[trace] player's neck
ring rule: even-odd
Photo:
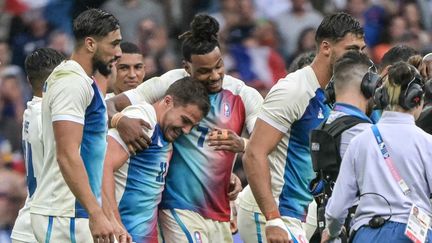
[[[159,124],[161,124],[162,116],[164,112],[162,101],[159,101],[157,102],[152,105],[155,110],[157,122],[157,124],[161,125]]]
[[[344,95],[340,95],[342,96],[336,98],[336,102],[338,102],[348,104],[358,108],[365,113],[366,113],[367,105],[368,103],[366,99],[360,94],[355,94],[348,92],[347,91]]]
[[[329,65],[325,59],[319,56],[319,54],[318,54],[313,61],[311,65],[310,65],[313,70],[315,74],[319,84],[322,89],[326,87],[330,80],[332,74]]]
[[[81,51],[79,50],[77,50],[73,52],[70,59],[75,61],[80,64],[80,65],[84,70],[89,77],[91,77],[92,76],[94,72],[92,62],[92,58]]]

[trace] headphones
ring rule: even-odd
[[[372,98],[374,95],[376,89],[380,84],[381,78],[377,72],[375,66],[371,60],[371,64],[368,69],[367,73],[363,76],[362,81],[360,87],[362,93],[366,99]],[[327,104],[331,104],[335,103],[336,99],[336,96],[334,88],[334,77],[332,77],[327,85],[325,89],[325,99],[326,97],[325,103]]]
[[[400,94],[398,103],[403,109],[409,110],[419,105],[420,105],[424,92],[422,79],[420,75],[417,70],[413,67],[410,68],[414,68],[414,75],[408,84],[406,88],[401,90],[401,94]],[[389,100],[389,96],[387,90],[384,86],[380,86],[375,92],[374,97],[374,101],[376,105],[375,109],[383,109],[388,106]]]

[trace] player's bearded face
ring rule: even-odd
[[[98,49],[92,59],[93,66],[93,70],[97,70],[104,75],[107,75],[111,73],[111,69],[113,64],[117,59],[117,57],[115,57],[107,61],[104,61],[101,54],[99,50]]]

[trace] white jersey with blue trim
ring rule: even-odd
[[[70,121],[83,125],[83,134],[80,149],[80,154],[85,166],[91,189],[97,200],[101,201],[101,191],[103,163],[106,147],[107,117],[104,99],[95,82],[89,77],[78,63],[72,60],[63,62],[55,68],[45,83],[42,104],[42,138],[44,146],[44,157],[42,170],[39,184],[36,189],[31,207],[31,213],[49,216],[75,217],[82,218],[88,217],[87,213],[70,190],[63,177],[57,161],[56,146],[53,129],[53,121]]]
[[[306,216],[307,207],[312,200],[312,196],[308,189],[309,183],[315,176],[312,167],[309,146],[309,135],[311,130],[315,128],[328,116],[330,109],[324,102],[325,98],[324,93],[319,84],[315,74],[311,67],[308,66],[288,75],[282,79],[270,90],[265,99],[260,113],[258,118],[283,133],[283,137],[269,156],[272,191],[274,197],[279,205],[279,210],[282,216],[286,216],[298,219],[304,221]],[[248,186],[241,195],[241,200],[253,205],[257,205]]]
[[[22,139],[25,160],[28,195],[25,203],[22,209],[20,210],[13,229],[11,236],[12,239],[24,242],[37,242],[31,229],[30,214],[30,204],[32,200],[32,197],[37,186],[38,177],[42,168],[43,158],[42,130],[41,125],[41,110],[42,98],[34,96],[32,100],[27,103],[27,108],[24,112],[23,118]]]

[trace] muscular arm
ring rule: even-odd
[[[85,171],[84,163],[79,152],[82,139],[83,127],[81,124],[69,121],[54,121],[53,126],[57,150],[57,158],[60,169],[65,181],[72,192],[90,215],[101,210],[95,197],[91,190],[86,170]]]
[[[260,119],[257,119],[255,126],[254,132],[253,132],[245,153],[243,157],[243,163],[246,176],[249,184],[256,200],[260,208],[264,215],[274,212],[278,212],[278,207],[272,195],[269,162],[267,158],[282,138],[284,134]]]
[[[108,136],[108,141],[107,152],[104,163],[104,174],[103,178],[102,189],[104,193],[103,203],[105,208],[105,206],[109,207],[112,212],[118,221],[121,222],[120,214],[118,210],[115,193],[115,185],[114,172],[116,171],[125,163],[129,156],[122,146],[116,141],[112,137]]]
[[[110,242],[114,242],[113,238],[114,238],[112,226],[105,216],[102,209],[99,205],[96,198],[91,190],[87,174],[83,161],[80,155],[80,148],[83,132],[83,125],[75,122],[67,121],[55,121],[53,124],[54,135],[57,148],[57,160],[63,177],[70,190],[87,211],[89,215],[89,226],[95,241],[100,237]]]

